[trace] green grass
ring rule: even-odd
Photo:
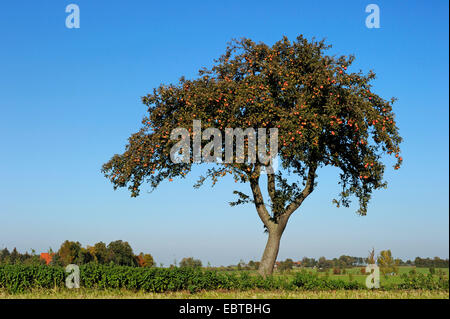
[[[407,274],[414,269],[418,273],[429,274],[429,268],[418,268],[411,266],[400,266],[399,269],[399,274],[392,276],[384,276],[380,274],[380,284],[385,286],[393,284],[397,284],[402,282],[401,275],[403,274]],[[330,279],[340,279],[346,281],[350,281],[350,277],[349,274],[352,274],[353,280],[365,285],[367,275],[361,274],[361,267],[356,267],[345,269],[346,274],[334,275],[331,268],[328,272]],[[289,271],[281,272],[274,271],[274,276],[289,276],[293,277],[297,273],[305,269],[309,272],[317,273],[321,276],[325,276],[325,272],[319,272],[315,269],[311,268],[295,268]],[[449,277],[449,268],[435,268],[436,273],[440,270],[445,272],[446,276]],[[239,272],[247,272],[251,275],[256,275],[258,274],[256,270],[242,270]],[[237,270],[235,271],[224,271],[230,273],[234,273],[238,272]],[[436,278],[439,276],[435,273],[434,277]]]
[[[367,290],[357,291],[269,291],[252,290],[248,291],[203,291],[193,294],[186,291],[163,293],[147,293],[139,291],[136,292],[124,290],[106,290],[82,289],[41,289],[19,294],[9,294],[0,288],[0,299],[449,299],[449,293],[445,291],[411,290],[397,290],[389,291],[377,290],[371,291]]]

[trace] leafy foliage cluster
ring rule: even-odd
[[[80,243],[66,240],[54,256],[52,262],[53,265],[84,264],[93,262],[100,264],[111,264],[125,266],[141,266],[150,267],[154,265],[153,257],[149,254],[140,253],[139,255],[135,255],[129,243],[121,240],[113,241],[107,245],[101,241],[92,246],[82,247]]]
[[[198,259],[196,259],[192,257],[184,257],[180,262],[179,266],[182,268],[201,268],[202,266],[202,262]]]
[[[384,275],[389,274],[398,274],[399,268],[398,269],[399,264],[399,260],[394,260],[394,259],[390,250],[385,250],[381,251],[377,259],[377,263],[380,268],[381,273]]]
[[[21,254],[15,247],[10,251],[6,248],[0,250],[0,264],[17,264],[32,265],[36,265],[45,264],[45,261],[41,259],[35,252],[33,249],[31,253],[26,252]]]
[[[292,270],[294,265],[294,261],[292,259],[288,258],[284,261],[280,262],[277,268],[280,271],[287,271]]]

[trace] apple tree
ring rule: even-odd
[[[134,198],[145,184],[154,189],[165,180],[172,182],[175,178],[186,178],[194,165],[206,164],[200,160],[174,161],[170,151],[179,141],[170,136],[175,128],[186,128],[190,139],[194,140],[193,121],[200,120],[203,128],[215,128],[224,134],[226,128],[273,128],[278,130],[278,149],[270,156],[278,158],[279,170],[272,169],[272,162],[249,161],[247,153],[245,162],[233,155],[234,162],[226,161],[220,151],[226,146],[223,142],[215,157],[219,159],[199,179],[195,186],[200,186],[209,178],[214,185],[222,177],[231,175],[237,183],[248,183],[249,193],[234,191],[238,198],[232,205],[253,203],[269,237],[259,267],[259,272],[265,276],[272,273],[278,252],[281,237],[290,218],[317,186],[316,177],[322,167],[333,166],[340,170],[338,182],[342,189],[333,201],[338,206],[349,207],[351,199],[356,198],[359,204],[358,214],[365,215],[372,192],[387,185],[383,177],[387,155],[395,156],[393,167],[398,170],[402,162],[399,146],[401,142],[392,107],[394,99],[386,100],[372,91],[372,83],[375,73],[351,72],[348,69],[354,60],[353,56],[330,56],[325,54],[329,46],[322,41],[310,40],[300,36],[292,42],[285,37],[271,46],[248,39],[234,40],[227,47],[225,52],[211,68],[203,68],[196,79],[187,80],[183,76],[177,84],[161,85],[141,100],[149,109],[142,121],[142,128],[130,137],[124,152],[113,156],[101,169],[116,188],[127,186]],[[186,152],[193,158],[195,147],[189,147]],[[245,149],[248,153],[249,137],[245,136]],[[206,146],[207,141],[201,139],[201,146]]]

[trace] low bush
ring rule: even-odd
[[[339,268],[333,268],[333,274],[336,275],[341,274],[341,269]]]
[[[449,290],[449,279],[447,276],[441,275],[438,278],[430,274],[426,275],[422,273],[411,272],[408,274],[403,274],[401,277],[403,282],[394,286],[393,288],[398,289],[415,289],[438,290]]]
[[[295,277],[292,283],[296,287],[305,290],[336,290],[341,289],[350,290],[359,289],[363,289],[366,287],[361,284],[355,281],[346,281],[339,279],[328,279],[324,277],[319,277],[318,275],[305,272],[299,272]]]

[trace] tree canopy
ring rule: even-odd
[[[257,44],[248,39],[232,42],[211,69],[201,69],[199,79],[187,80],[182,77],[178,84],[163,85],[141,99],[148,108],[148,114],[142,121],[143,127],[131,137],[124,153],[115,156],[103,166],[103,171],[116,187],[128,186],[132,196],[138,196],[143,181],[148,180],[153,189],[163,180],[186,176],[194,163],[173,163],[170,159],[170,149],[176,142],[169,139],[171,130],[180,127],[191,127],[194,119],[201,120],[204,128],[215,127],[221,130],[227,127],[276,127],[279,131],[280,146],[278,151],[283,169],[290,170],[304,180],[321,166],[333,165],[341,169],[340,182],[343,190],[336,203],[347,205],[351,194],[359,198],[360,214],[365,214],[372,190],[386,185],[383,176],[385,165],[380,161],[383,153],[393,154],[398,158],[394,168],[398,169],[402,161],[399,145],[401,141],[392,110],[392,100],[387,101],[371,91],[371,81],[376,77],[372,71],[367,74],[346,72],[354,60],[353,56],[330,57],[323,54],[328,47],[324,42],[308,41],[300,35],[293,44],[286,37],[271,47],[262,43]],[[215,181],[228,173],[232,173],[237,181],[246,182],[258,176],[261,168],[259,164],[228,163],[219,168],[210,169],[208,177]],[[271,192],[274,204],[281,206],[300,192],[296,184],[282,193]]]

